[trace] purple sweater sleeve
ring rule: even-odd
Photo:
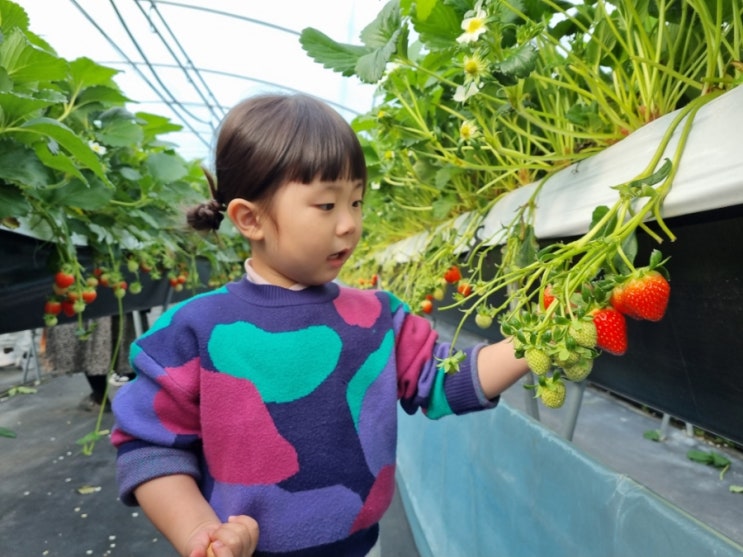
[[[116,423],[111,439],[117,450],[117,475],[121,500],[126,504],[135,506],[136,502],[133,492],[141,484],[161,476],[180,474],[190,475],[199,481],[201,476],[198,453],[200,436],[198,414],[198,369],[198,360],[194,359],[179,368],[167,370],[140,348],[139,344],[133,344],[132,363],[137,372],[137,378],[120,389],[113,401],[113,410],[116,416]]]
[[[397,338],[396,351],[398,378],[398,396],[405,411],[412,414],[420,407],[427,417],[435,419],[452,414],[462,414],[496,406],[499,399],[490,400],[485,397],[480,384],[476,364],[478,354],[483,345],[479,344],[463,350],[465,357],[461,363],[459,373],[447,374],[441,369],[438,362],[449,355],[450,343],[438,343],[438,336],[425,318],[409,313],[401,306],[397,309],[395,317]]]

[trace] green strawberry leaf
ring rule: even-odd
[[[729,467],[731,463],[729,459],[723,455],[714,451],[704,451],[692,449],[687,452],[687,458],[693,461],[702,463],[719,468],[724,468]]]
[[[519,47],[507,58],[496,66],[493,72],[494,78],[504,85],[514,85],[521,79],[528,77],[534,71],[539,55],[537,48],[532,43],[525,43]]]
[[[0,437],[12,438],[16,438],[17,434],[12,430],[2,427],[0,427]]]
[[[82,138],[69,128],[56,120],[44,117],[40,117],[26,122],[14,130],[16,134],[30,135],[32,139],[37,140],[39,136],[45,136],[52,139],[66,150],[82,164],[91,170],[109,186],[109,183],[99,156],[90,148]]]
[[[739,485],[730,485],[729,487],[729,491],[733,493],[743,493],[743,486]]]
[[[711,464],[712,460],[711,454],[707,452],[693,449],[692,449],[687,452],[687,458],[693,461],[705,464]]]
[[[330,69],[348,77],[354,75],[359,59],[373,50],[368,47],[338,43],[323,33],[313,28],[305,28],[300,35],[299,42],[308,55],[326,68]]]
[[[643,437],[646,439],[656,442],[660,442],[662,439],[660,431],[656,429],[652,429],[654,430],[648,430],[644,432]]]

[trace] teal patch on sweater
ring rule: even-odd
[[[369,356],[349,383],[347,391],[347,402],[351,412],[355,425],[358,431],[358,424],[364,398],[366,392],[371,385],[378,377],[389,359],[390,354],[394,346],[394,334],[390,330],[385,336],[379,348]]]
[[[428,407],[426,409],[426,416],[431,419],[438,419],[445,416],[451,415],[453,412],[446,397],[444,389],[444,383],[446,376],[442,369],[438,369],[432,390]]]
[[[208,344],[208,351],[217,370],[232,376],[249,380],[255,385],[265,402],[285,403],[307,396],[317,388],[334,370],[338,362],[342,347],[342,341],[336,332],[325,326],[314,326],[301,330],[285,332],[269,332],[244,322],[216,326]]]

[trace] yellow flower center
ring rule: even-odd
[[[471,18],[467,23],[466,28],[466,32],[470,34],[474,34],[479,30],[484,27],[484,21],[479,18]]]

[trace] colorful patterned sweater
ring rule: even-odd
[[[118,451],[117,470],[121,498],[126,504],[137,505],[132,491],[142,483],[167,474],[188,474],[195,478],[202,492],[223,521],[230,515],[245,514],[257,519],[261,534],[256,555],[327,556],[363,556],[373,547],[378,535],[378,522],[393,498],[395,479],[397,400],[411,415],[420,407],[431,419],[496,406],[482,394],[474,363],[480,345],[468,349],[459,373],[447,375],[437,368],[437,358],[448,356],[449,344],[439,343],[427,320],[412,314],[395,296],[383,291],[362,291],[328,284],[297,291],[242,280],[171,307],[132,345],[131,359],[138,376],[118,391],[113,403],[116,424],[111,438]]]

